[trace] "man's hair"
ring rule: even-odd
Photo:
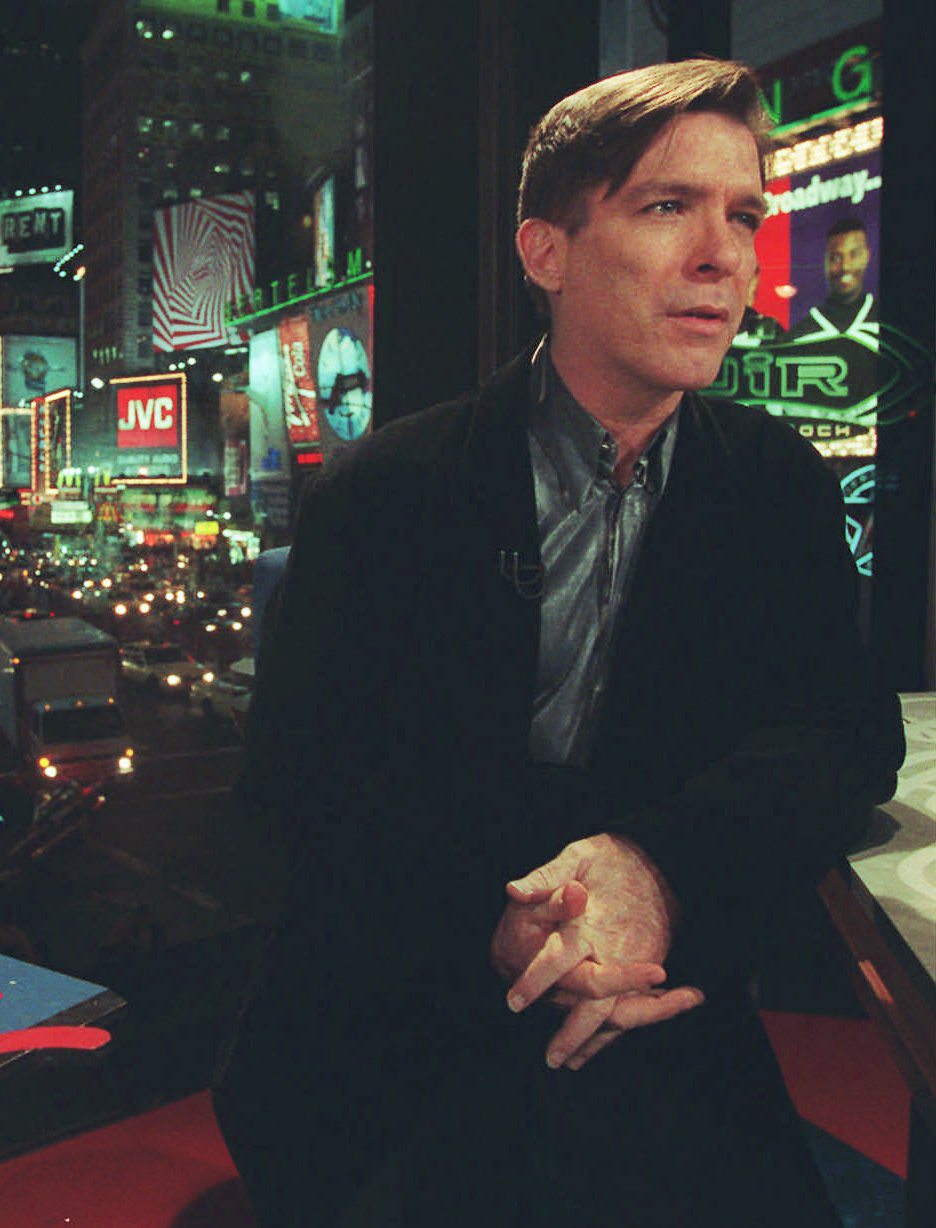
[[[755,76],[749,68],[737,62],[701,58],[645,67],[612,76],[586,87],[556,103],[533,128],[522,159],[517,215],[517,224],[530,217],[544,218],[573,234],[587,222],[586,192],[606,183],[608,196],[620,188],[652,141],[671,120],[687,112],[717,112],[737,120],[752,132],[762,164],[769,147],[770,122],[761,100]],[[540,309],[546,304],[546,295],[532,284],[530,290]]]
[[[838,235],[856,232],[861,232],[867,239],[867,231],[865,223],[856,216],[845,216],[836,221],[828,230],[826,236],[827,240]]]

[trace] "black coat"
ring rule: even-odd
[[[685,397],[669,482],[646,535],[620,626],[596,747],[587,770],[533,768],[525,761],[537,662],[539,548],[527,436],[528,356],[520,357],[476,394],[391,424],[328,468],[307,494],[283,585],[266,621],[249,734],[245,791],[266,833],[295,867],[294,890],[217,1097],[220,1119],[248,1182],[263,1190],[275,1153],[310,1172],[294,1208],[317,1201],[328,1224],[374,1171],[385,1173],[361,1222],[396,1222],[385,1205],[390,1185],[406,1225],[453,1220],[453,1200],[481,1222],[513,1224],[511,1190],[529,1214],[540,1191],[541,1223],[600,1223],[642,1173],[633,1225],[696,1223],[758,1197],[803,1220],[803,1157],[790,1131],[791,1112],[743,991],[762,932],[791,890],[816,879],[859,832],[870,804],[892,795],[903,744],[895,696],[878,696],[855,623],[856,575],[844,538],[838,486],[814,450],[785,425],[738,405]],[[557,1024],[549,1006],[513,1019],[486,955],[508,879],[537,866],[573,838],[608,829],[631,835],[654,858],[676,893],[682,917],[668,965],[671,982],[701,985],[709,1003],[684,1018],[622,1038],[578,1075],[544,1070],[545,1039]],[[751,1157],[772,1153],[770,1176]],[[622,1154],[632,1156],[632,1178],[619,1171]],[[481,1149],[481,1170],[461,1162]],[[284,1203],[270,1222],[291,1222]]]

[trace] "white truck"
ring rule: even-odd
[[[115,692],[120,663],[116,639],[76,617],[54,617],[20,621],[0,617],[0,729],[18,756],[18,767],[25,784],[64,780],[92,783],[132,774],[134,751]]]

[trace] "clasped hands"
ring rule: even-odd
[[[547,1065],[576,1070],[627,1030],[667,1020],[702,1003],[704,995],[694,987],[661,988],[666,976],[662,963],[669,951],[677,906],[660,872],[638,846],[622,838],[601,833],[567,845],[556,858],[506,886],[509,900],[492,939],[491,958],[496,969],[510,984],[506,1003],[518,1012],[550,991],[550,1001],[566,1012],[565,1020],[547,1045]]]

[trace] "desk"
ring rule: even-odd
[[[831,872],[819,887],[821,897],[854,962],[856,986],[863,1004],[880,1030],[912,1094],[906,1222],[909,1228],[929,1228],[936,1203],[936,1166],[933,1161],[936,1132],[936,694],[912,694],[900,696],[908,751],[894,799],[877,810],[869,836],[844,864]]]

